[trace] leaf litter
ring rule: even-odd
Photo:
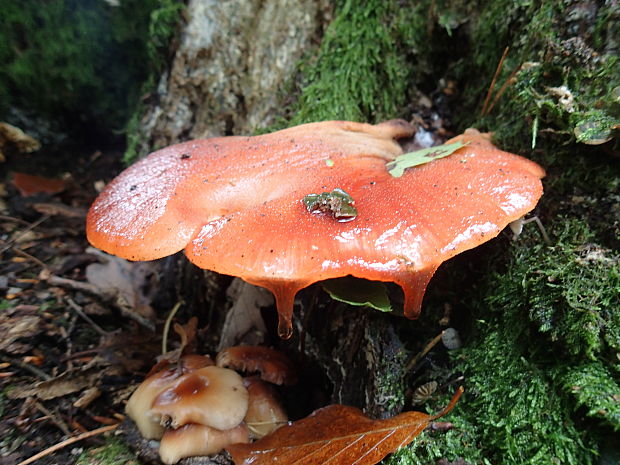
[[[406,412],[385,420],[373,420],[367,417],[357,408],[340,405],[331,405],[318,410],[306,418],[280,428],[270,435],[252,444],[237,444],[227,447],[236,465],[265,465],[277,462],[284,465],[299,463],[306,465],[372,465],[377,463],[387,455],[408,444],[428,426],[430,422],[448,413],[455,405],[464,390],[460,387],[446,408],[437,414],[431,415],[415,411]]]

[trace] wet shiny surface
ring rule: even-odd
[[[89,216],[89,238],[97,247],[132,259],[157,258],[185,247],[188,258],[200,267],[235,276],[269,289],[275,294],[280,316],[280,333],[285,337],[290,334],[293,299],[298,290],[316,281],[348,275],[380,281],[392,281],[402,286],[405,293],[405,315],[417,317],[425,287],[439,265],[451,257],[495,237],[506,225],[533,209],[542,193],[541,179],[545,172],[538,165],[521,157],[498,150],[477,132],[462,136],[469,144],[448,157],[407,170],[401,178],[394,178],[385,170],[385,160],[401,153],[392,138],[399,130],[385,126],[356,125],[357,131],[343,130],[342,123],[315,124],[308,133],[297,128],[286,137],[273,138],[277,133],[257,138],[227,138],[225,142],[246,141],[243,166],[253,168],[242,173],[241,166],[222,168],[225,156],[219,151],[215,162],[208,155],[188,172],[181,166],[182,178],[170,177],[164,168],[151,169],[159,178],[145,181],[149,185],[160,182],[167,188],[147,187],[138,201],[120,209],[122,214],[144,205],[164,208],[164,214],[145,212],[142,222],[151,224],[144,233],[131,232],[144,240],[131,239],[124,229],[110,226],[113,209],[120,203],[121,191],[119,184],[132,184],[127,175],[94,205]],[[332,190],[341,188],[354,199],[358,214],[352,222],[339,222],[328,214],[307,212],[302,200],[307,194]],[[223,138],[197,142],[204,152],[223,145]],[[228,180],[214,189],[208,184],[218,178]],[[161,192],[164,199],[147,199],[153,192]],[[189,158],[178,163],[198,158],[194,150]],[[140,252],[129,252],[129,243]],[[160,166],[167,166],[167,154]]]

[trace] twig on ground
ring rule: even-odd
[[[66,301],[71,308],[83,319],[91,325],[100,335],[105,336],[109,335],[109,333],[103,329],[96,323],[87,315],[86,315],[81,307],[69,297],[67,296]]]
[[[52,446],[25,460],[16,465],[28,465],[44,457],[57,451],[74,443],[116,429],[119,424],[115,424],[102,427],[79,435],[68,439]]]
[[[16,254],[21,256],[35,263],[44,269],[47,269],[47,265],[42,261],[34,256],[26,252],[15,246],[13,246],[12,249]]]
[[[97,296],[105,300],[109,300],[111,297],[109,294],[101,292],[101,290],[92,284],[61,277],[51,274],[42,273],[40,278],[46,281],[50,285],[81,291],[89,294]]]
[[[25,370],[42,379],[47,381],[53,378],[46,373],[39,369],[33,366],[18,359],[16,359],[2,355],[0,355],[0,359],[6,362]]]
[[[44,214],[43,216],[33,223],[24,229],[20,235],[6,243],[0,250],[0,254],[1,254],[10,249],[23,237],[29,232],[38,226],[45,221],[50,218],[50,214]]]
[[[429,342],[422,351],[415,356],[407,365],[405,372],[407,373],[413,370],[418,363],[423,357],[427,355],[430,350],[440,341],[444,331],[443,331]]]
[[[8,221],[15,222],[25,225],[30,225],[30,223],[20,218],[13,217],[5,215],[0,215],[0,220],[4,221]]]
[[[112,305],[120,311],[122,315],[134,320],[142,326],[152,331],[156,330],[153,322],[135,312],[132,307],[117,299],[114,293],[103,291],[92,284],[65,278],[60,277],[49,273],[49,271],[45,270],[39,275],[40,279],[45,280],[49,285],[81,291],[100,298],[107,303]]]
[[[41,412],[48,417],[50,421],[56,425],[64,434],[68,436],[72,434],[67,424],[59,417],[53,412],[46,408],[44,405],[37,401],[34,405]]]

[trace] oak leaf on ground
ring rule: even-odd
[[[436,415],[413,411],[403,413],[391,418],[382,420],[373,420],[367,417],[357,408],[340,405],[331,405],[318,410],[306,418],[280,428],[273,433],[252,444],[237,444],[226,447],[236,465],[264,465],[276,463],[283,465],[295,464],[312,465],[372,465],[377,463],[387,455],[408,444],[428,426],[430,422],[447,413],[452,409],[463,391],[460,387],[447,407]]]

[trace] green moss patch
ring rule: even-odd
[[[0,60],[3,64],[0,70],[0,117],[5,118],[10,108],[15,107],[72,127],[94,126],[106,130],[123,128],[128,117],[139,97],[142,83],[161,61],[169,38],[175,26],[182,3],[174,0],[122,0],[117,7],[100,0],[67,0],[50,2],[28,1],[2,1],[0,7]]]

